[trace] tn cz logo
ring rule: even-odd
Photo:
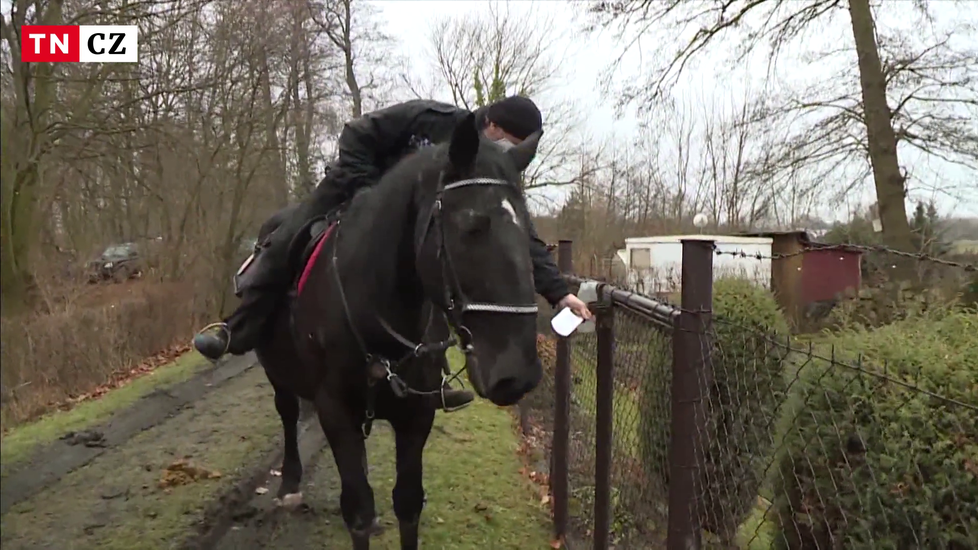
[[[23,26],[21,30],[21,60],[25,62],[71,62],[94,63],[138,63],[138,27],[133,25],[61,25],[59,26]]]

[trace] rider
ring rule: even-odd
[[[226,353],[240,355],[252,350],[260,337],[265,319],[270,315],[293,281],[295,265],[291,265],[290,251],[294,248],[293,239],[310,220],[331,212],[351,198],[355,190],[376,184],[383,174],[405,156],[420,147],[449,140],[457,123],[469,115],[469,111],[431,100],[412,100],[369,113],[346,124],[338,140],[339,157],[308,199],[276,215],[263,226],[263,234],[273,224],[280,224],[262,242],[248,273],[249,282],[239,289],[243,300],[236,311],[215,327],[222,329],[214,333],[200,333],[194,339],[194,346],[200,354],[215,361]],[[511,96],[476,111],[476,123],[488,139],[505,148],[515,146],[542,127],[542,115],[530,98]],[[591,318],[586,304],[570,292],[545,245],[531,223],[530,234],[535,288],[551,305],[570,308],[581,317]]]

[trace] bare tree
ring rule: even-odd
[[[952,141],[966,158],[974,152],[974,125],[966,129],[959,120],[974,116],[974,79],[965,67],[970,52],[951,52],[949,40],[940,39],[921,49],[910,48],[903,42],[882,42],[869,0],[807,0],[803,2],[768,0],[739,4],[723,1],[685,2],[674,0],[664,2],[638,1],[601,3],[593,9],[599,27],[613,26],[626,33],[636,29],[662,28],[673,35],[687,37],[673,53],[653,57],[647,83],[626,89],[623,100],[649,106],[665,97],[683,71],[721,39],[736,40],[736,60],[742,60],[766,48],[772,62],[807,35],[836,22],[838,14],[847,12],[851,39],[849,83],[859,82],[854,94],[816,95],[792,102],[796,111],[830,113],[788,141],[782,163],[794,179],[801,163],[829,165],[854,148],[864,151],[874,182],[886,245],[907,251],[913,246],[905,204],[906,174],[898,160],[898,145],[904,140],[916,140],[914,147],[941,155]],[[915,4],[926,18],[928,7],[922,3]],[[783,106],[774,106],[770,111],[784,114]],[[940,119],[949,119],[952,124],[940,124]],[[922,130],[940,127],[942,132]],[[935,117],[935,110],[946,113]]]
[[[120,106],[130,107],[133,102],[145,99],[134,94],[133,75],[128,69],[109,65],[85,67],[43,63],[34,64],[20,62],[23,37],[19,34],[24,24],[78,24],[109,16],[115,20],[143,24],[151,17],[179,19],[191,8],[192,2],[175,2],[151,16],[149,7],[141,4],[112,9],[102,5],[79,6],[59,0],[31,2],[19,0],[11,3],[9,15],[0,15],[0,29],[7,63],[4,78],[14,93],[3,96],[3,116],[7,131],[3,132],[2,225],[0,240],[4,303],[13,307],[22,300],[24,292],[32,283],[31,260],[37,244],[37,236],[44,233],[40,218],[45,213],[42,205],[49,204],[53,191],[58,191],[56,161],[64,145],[73,141],[90,141],[105,137],[111,131],[104,124],[107,110],[98,108],[104,94],[120,92]],[[144,35],[144,40],[151,41],[155,33],[150,27]],[[114,132],[130,130],[136,125],[128,122]],[[114,181],[117,199],[121,182],[117,177]]]
[[[517,16],[496,4],[491,4],[487,12],[454,19],[444,18],[433,23],[429,33],[429,56],[440,87],[448,90],[455,105],[470,110],[475,110],[506,96],[516,94],[534,98],[544,113],[546,135],[535,163],[524,175],[524,187],[528,189],[579,183],[584,175],[566,167],[575,165],[580,148],[573,132],[580,123],[579,110],[573,101],[562,99],[546,101],[563,77],[559,53],[555,51],[551,34],[552,21],[538,14]]]
[[[336,107],[342,103],[343,90],[330,79],[341,53],[315,21],[309,4],[303,0],[287,0],[284,10],[269,11],[262,1],[219,3],[206,0],[159,0],[121,5],[48,0],[29,2],[18,0],[0,20],[3,41],[0,104],[3,197],[2,243],[5,308],[24,297],[49,250],[67,251],[80,261],[97,247],[124,240],[160,242],[160,276],[198,281],[216,309],[223,306],[228,280],[242,242],[275,207],[287,201],[295,188],[312,177],[313,165],[323,159],[315,149],[337,132]],[[139,65],[20,64],[20,24],[103,20],[140,25]]]
[[[381,30],[376,20],[376,9],[368,4],[351,0],[330,0],[323,3],[315,3],[314,13],[319,26],[341,55],[340,69],[349,102],[351,118],[356,118],[377,107],[386,97],[395,80],[389,61],[393,39]]]

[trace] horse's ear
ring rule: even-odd
[[[523,172],[534,158],[538,148],[539,141],[542,135],[542,129],[533,133],[529,137],[519,144],[509,149],[507,153],[516,166],[519,172]]]
[[[479,144],[479,131],[476,127],[475,122],[475,113],[469,113],[465,118],[458,123],[453,132],[449,148],[449,160],[454,167],[459,170],[465,170],[471,167],[474,162],[478,152]]]

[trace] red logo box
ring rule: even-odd
[[[26,62],[76,62],[80,60],[81,47],[79,26],[67,25],[26,25],[21,27],[21,61]]]

